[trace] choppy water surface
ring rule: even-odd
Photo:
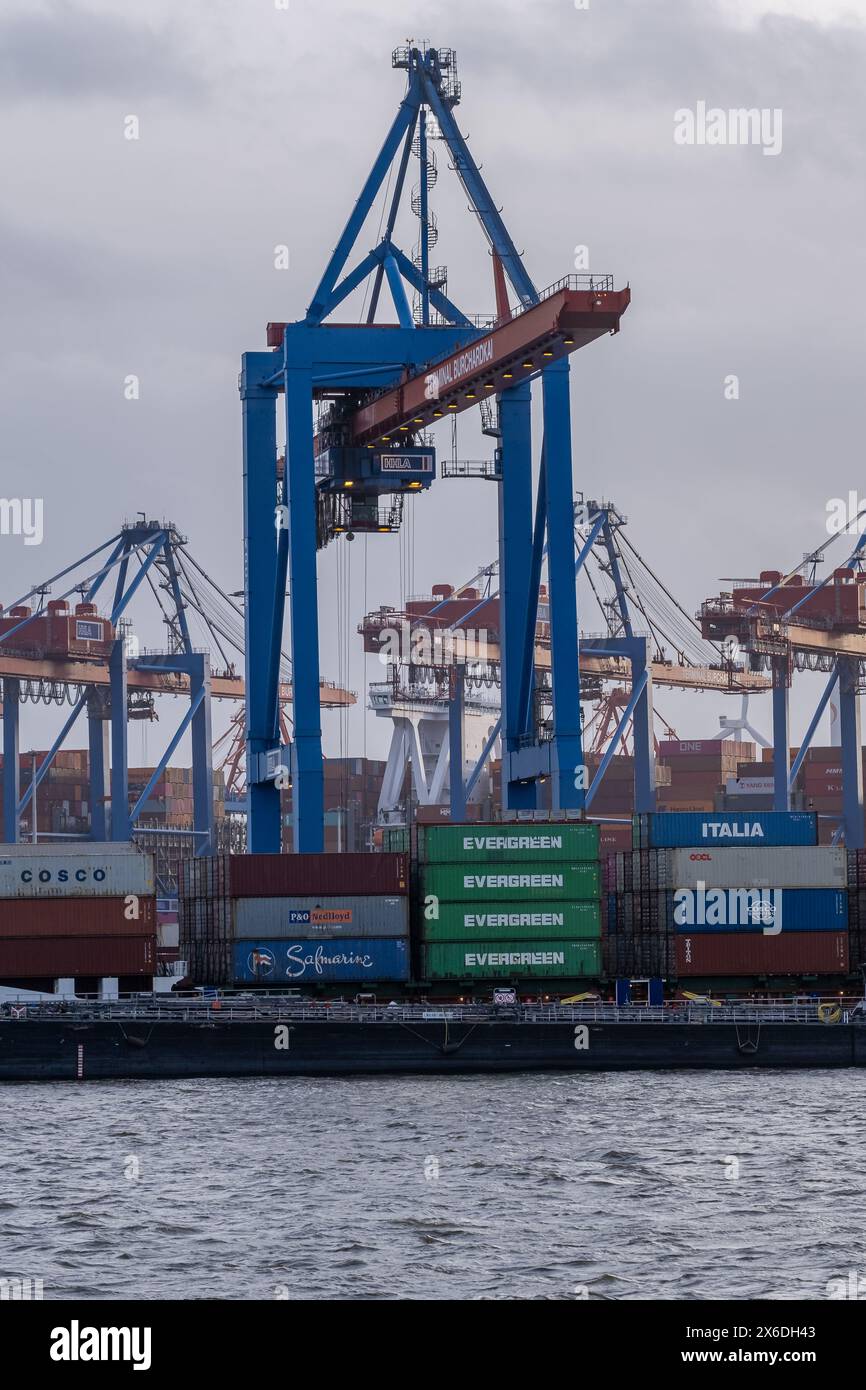
[[[0,1093],[0,1277],[43,1278],[45,1298],[393,1299],[508,1298],[602,1299],[826,1298],[828,1281],[866,1270],[861,1072],[524,1075],[505,1077],[217,1080],[4,1086]]]

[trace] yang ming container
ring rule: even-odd
[[[847,932],[783,933],[775,937],[750,933],[723,935],[716,933],[679,935],[676,939],[676,963],[678,976],[811,975],[846,973],[849,965]]]
[[[466,865],[437,864],[426,867],[423,876],[423,892],[426,897],[432,895],[443,901],[466,902],[525,902],[559,900],[593,900],[599,898],[601,889],[599,864],[587,862],[575,864],[562,863],[553,865],[526,863],[519,866],[494,864]]]
[[[84,937],[23,939],[0,939],[0,978],[39,978],[44,979],[80,976],[107,977],[133,975],[153,975],[156,968],[156,935],[133,937]]]
[[[236,899],[233,904],[235,938],[245,938],[312,939],[326,937],[407,937],[409,930],[409,898],[403,895],[390,897],[250,898]]]
[[[302,985],[334,982],[361,983],[368,981],[388,983],[406,981],[409,975],[409,951],[407,941],[392,938],[380,939],[348,938],[330,941],[265,939],[237,941],[234,946],[234,978],[237,983],[253,983],[274,988],[287,984]]]
[[[566,863],[597,860],[599,856],[599,825],[564,822],[560,823],[522,824],[475,824],[418,826],[418,857],[421,862],[473,864],[502,863],[521,866],[524,862],[539,863]]]
[[[228,857],[228,895],[234,897],[275,897],[333,895],[400,895],[408,892],[407,856],[397,853],[312,853],[308,854],[265,854],[233,855]]]
[[[423,933],[426,941],[458,941],[499,938],[508,940],[563,939],[598,939],[601,934],[601,911],[599,902],[496,903],[463,904],[450,902],[440,903],[436,920],[423,919]]]
[[[676,813],[638,814],[633,823],[635,848],[691,847],[706,845],[715,849],[769,846],[817,845],[817,816],[812,812],[788,812]]]
[[[549,977],[565,979],[599,976],[601,972],[601,942],[571,941],[506,942],[489,940],[487,942],[432,944],[424,948],[426,978],[433,980],[531,979]]]
[[[152,896],[155,891],[153,858],[134,849],[111,843],[88,842],[86,846],[54,845],[0,845],[0,898],[83,897],[139,895]]]
[[[694,847],[671,850],[664,856],[666,863],[659,865],[660,881],[672,886],[690,886],[700,879],[708,887],[759,887],[817,889],[844,889],[847,885],[846,850],[832,847],[739,847],[732,844],[730,848]]]
[[[156,931],[155,898],[142,896],[137,899],[135,917],[128,916],[131,906],[126,898],[13,899],[0,902],[0,938],[110,937],[150,935]]]

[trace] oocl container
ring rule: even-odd
[[[676,939],[676,965],[679,976],[764,975],[811,975],[847,973],[849,963],[847,932],[783,933],[777,936],[749,933],[726,935],[715,933],[679,935]]]
[[[433,980],[451,979],[456,980],[507,978],[515,979],[532,979],[542,977],[570,978],[597,977],[601,972],[601,947],[599,942],[575,941],[502,942],[489,940],[475,943],[440,943],[428,945],[424,948],[426,978]]]
[[[595,939],[601,935],[601,911],[599,901],[588,902],[512,903],[483,903],[475,904],[441,903],[435,919],[422,918],[423,934],[426,941],[454,941],[502,939],[510,940]]]
[[[474,867],[446,864],[434,864],[426,868],[423,877],[423,893],[425,897],[434,896],[443,901],[466,902],[525,902],[559,900],[592,900],[598,898],[601,890],[600,869],[598,863],[588,863],[550,865],[527,863],[521,866],[482,864]]]
[[[0,845],[0,898],[71,897],[114,897],[132,895],[152,896],[155,891],[153,858],[132,847],[118,844],[93,842],[86,845]]]
[[[513,866],[527,861],[535,863],[593,861],[599,858],[599,827],[595,824],[564,822],[559,823],[505,825],[501,824],[418,826],[418,859],[430,863],[458,863],[481,864],[506,862]]]
[[[409,952],[407,941],[393,938],[377,939],[348,938],[332,941],[262,939],[257,941],[244,940],[235,943],[233,953],[235,982],[275,987],[288,982],[310,984],[334,982],[403,982],[409,977]]]
[[[234,937],[241,938],[315,939],[325,937],[406,937],[409,932],[409,898],[402,896],[383,897],[255,898],[235,899],[233,905]]]
[[[700,879],[709,887],[733,887],[744,886],[815,889],[824,888],[844,888],[847,883],[846,850],[837,848],[811,846],[789,847],[745,848],[731,844],[731,848],[697,847],[671,850],[665,857],[666,863],[659,866],[660,881],[688,887]]]
[[[634,818],[634,848],[653,847],[687,847],[707,845],[717,849],[748,846],[817,845],[817,818],[814,813],[802,812],[742,812],[725,813],[660,813],[639,815]]]

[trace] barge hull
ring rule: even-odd
[[[778,1023],[602,1023],[478,1021],[375,1022],[286,1020],[217,1021],[55,1020],[0,1021],[0,1081],[190,1078],[205,1077],[484,1073],[553,1070],[568,1071],[857,1067],[866,1065],[866,1028],[862,1024]]]

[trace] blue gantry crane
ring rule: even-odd
[[[239,386],[243,407],[248,823],[250,850],[278,852],[281,844],[279,783],[288,759],[293,785],[295,849],[320,852],[324,844],[316,551],[341,534],[392,531],[399,525],[402,495],[428,487],[436,476],[435,452],[428,432],[439,420],[494,399],[498,402],[498,447],[495,464],[499,493],[503,758],[503,796],[506,809],[534,808],[539,778],[550,776],[555,809],[580,812],[585,804],[581,729],[568,358],[571,353],[617,328],[631,296],[608,276],[572,275],[540,292],[531,278],[454,117],[461,94],[454,50],[407,45],[393,51],[392,66],[406,72],[406,92],[302,321],[268,324],[268,350],[244,353]],[[430,135],[442,142],[488,244],[493,264],[497,314],[484,322],[470,317],[448,297],[443,271],[429,267],[434,228],[428,197],[435,165],[429,154]],[[534,640],[542,557],[547,548],[552,718],[548,737],[541,739],[533,723]],[[290,750],[280,745],[278,671],[288,579],[294,685],[294,737]],[[396,245],[394,235],[412,150],[420,162],[420,182],[410,197],[420,222],[419,248],[411,258]],[[346,270],[353,247],[395,160],[398,165],[379,244]],[[533,506],[531,386],[541,382],[544,428],[538,482]],[[326,321],[366,281],[372,288],[366,322],[352,325]],[[286,467],[277,470],[276,415],[281,396],[286,420]],[[375,322],[383,283],[387,283],[398,322]]]

